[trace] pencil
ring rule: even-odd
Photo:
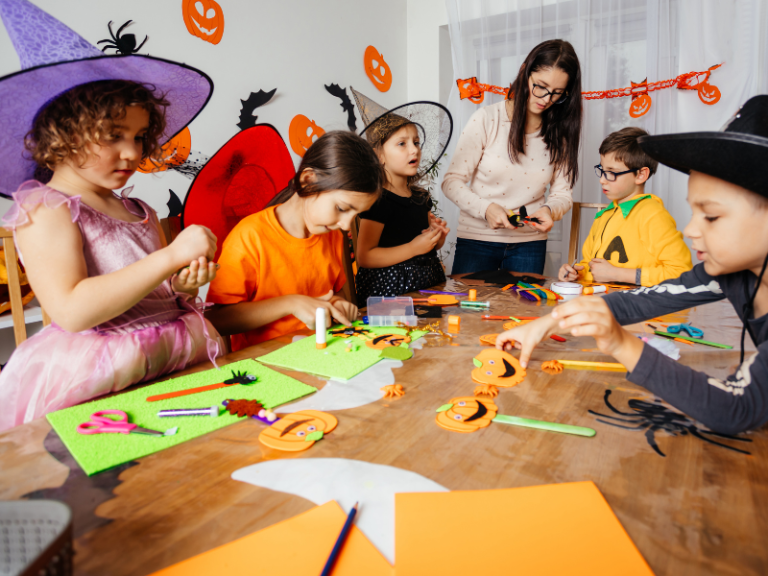
[[[708,341],[700,339],[689,337],[684,336],[677,334],[673,334],[659,330],[655,330],[655,334],[673,339],[677,339],[677,338],[688,341],[718,348],[727,349],[732,349],[732,346]]]
[[[330,576],[333,570],[333,568],[342,548],[348,534],[351,529],[358,507],[357,501],[350,511],[347,519],[339,535],[328,559],[321,573],[321,576]]]

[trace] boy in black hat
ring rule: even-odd
[[[627,368],[629,380],[646,388],[717,432],[731,434],[762,426],[768,421],[768,277],[764,278],[768,257],[768,181],[763,173],[768,161],[768,94],[751,98],[722,131],[650,136],[640,138],[641,147],[653,158],[689,175],[688,199],[693,211],[691,221],[684,230],[702,262],[678,278],[655,286],[598,297],[582,297],[558,306],[552,314],[522,327],[502,333],[497,340],[497,348],[522,347],[521,364],[525,367],[533,349],[542,339],[559,330],[568,330],[575,336],[593,336],[602,352],[613,356]],[[736,372],[724,379],[717,379],[672,360],[621,327],[662,315],[724,299],[730,301],[744,324],[741,340],[741,364]],[[757,353],[744,361],[743,345],[746,331],[757,347]]]

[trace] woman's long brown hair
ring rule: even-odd
[[[513,100],[514,105],[509,136],[509,152],[512,162],[518,162],[520,154],[525,154],[525,133],[528,103],[530,98],[529,79],[532,73],[547,68],[558,68],[568,75],[567,95],[562,103],[552,105],[542,115],[541,134],[556,170],[563,169],[572,188],[578,176],[578,156],[582,118],[581,91],[581,76],[579,60],[571,44],[563,40],[549,40],[539,44],[529,53],[508,93],[508,99]]]

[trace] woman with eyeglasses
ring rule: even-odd
[[[582,119],[580,64],[571,43],[561,40],[549,40],[538,45],[527,55],[505,101],[481,108],[473,114],[460,136],[450,165],[442,184],[443,193],[460,208],[456,249],[452,270],[453,274],[491,270],[543,273],[545,263],[547,231],[572,207],[572,188],[578,176],[577,161]],[[545,194],[549,186],[549,195],[545,202]]]

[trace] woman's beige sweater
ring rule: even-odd
[[[546,203],[551,209],[554,221],[560,220],[572,205],[572,190],[562,170],[555,172],[542,136],[527,135],[525,155],[520,155],[518,163],[512,163],[508,150],[509,131],[511,124],[503,102],[481,108],[472,115],[459,138],[451,163],[442,183],[443,193],[460,208],[457,236],[461,238],[494,242],[524,242],[547,239],[547,235],[526,226],[515,230],[491,228],[485,218],[486,210],[492,202],[508,210],[518,211],[524,204],[530,215]],[[550,187],[549,197],[544,201],[548,183]]]

